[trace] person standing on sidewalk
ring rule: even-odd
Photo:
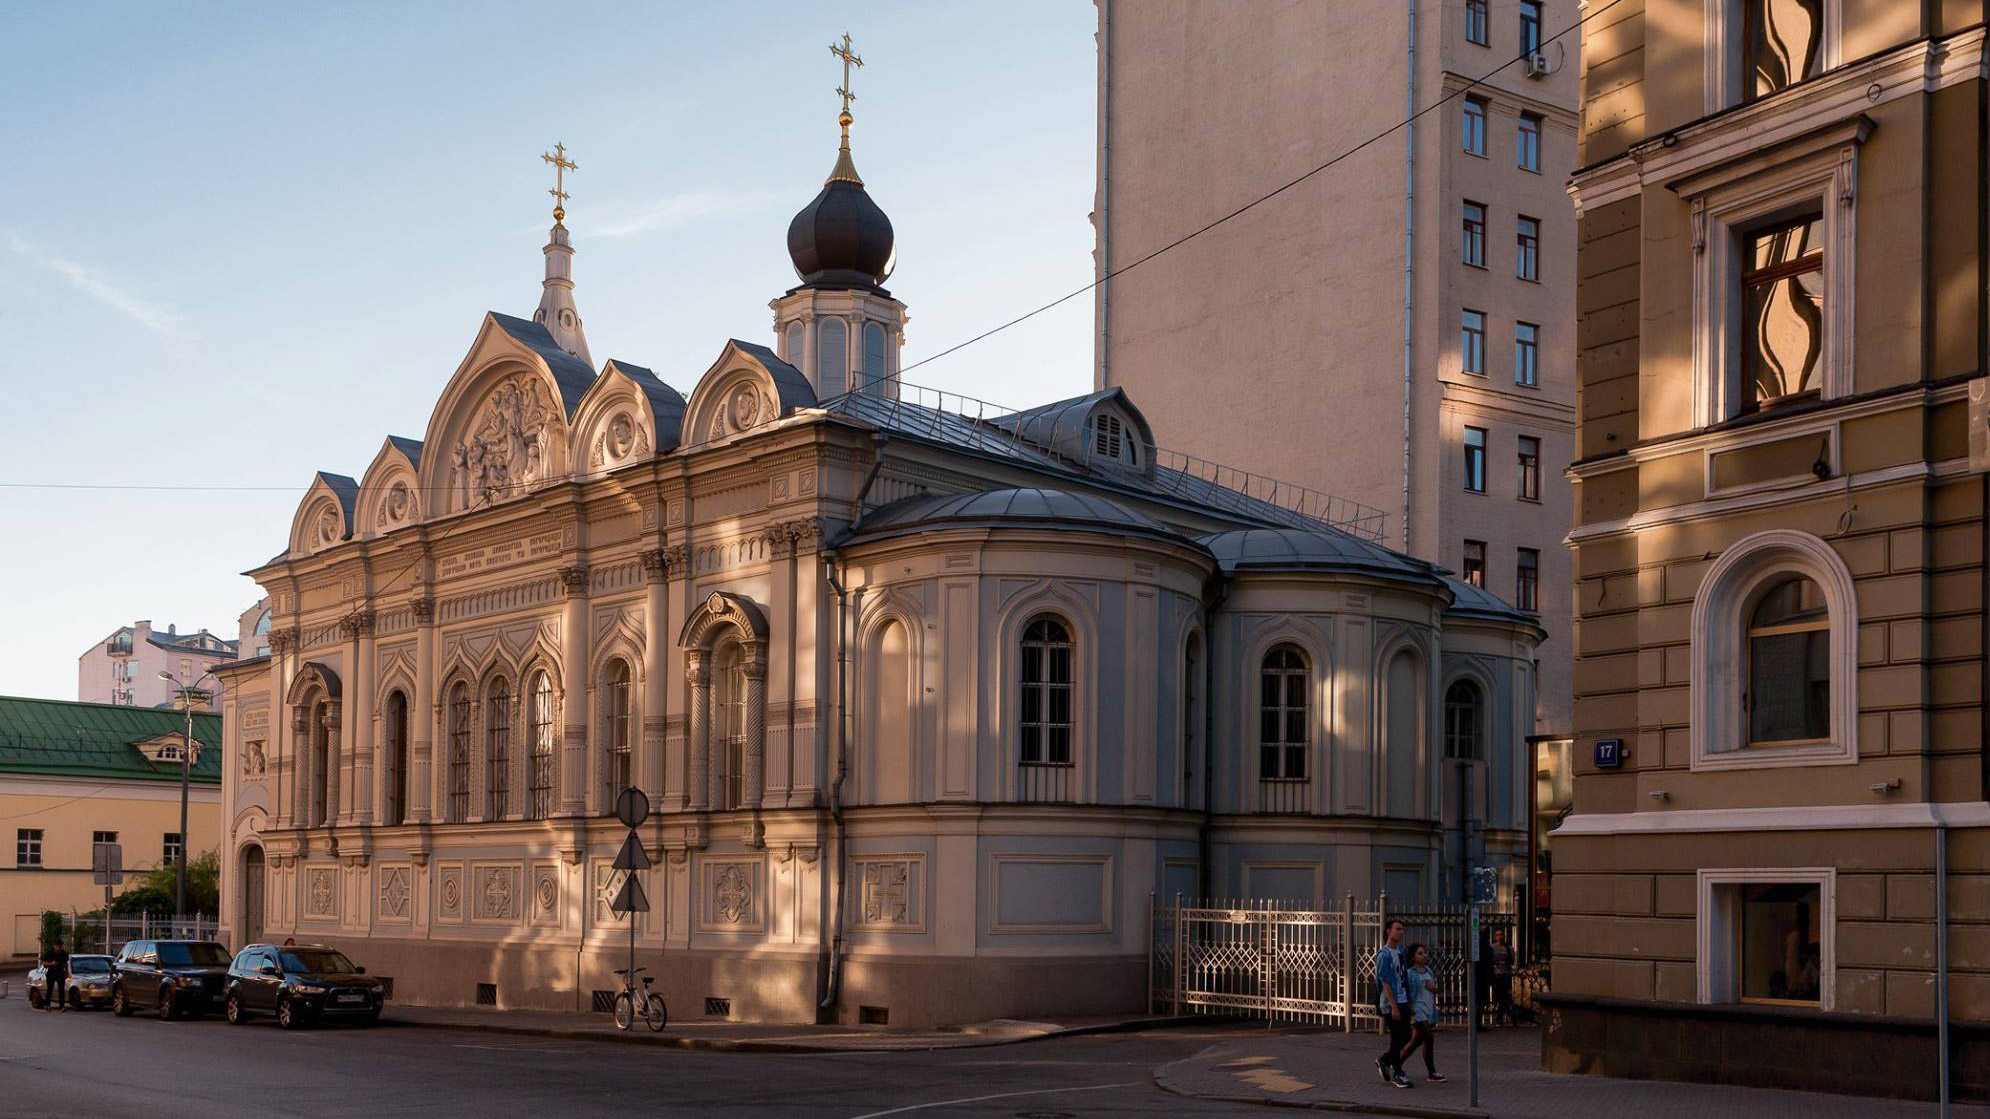
[[[1436,1070],[1434,1058],[1434,1032],[1438,1022],[1436,976],[1427,950],[1423,944],[1413,944],[1407,952],[1408,969],[1407,979],[1413,998],[1412,1038],[1401,1054],[1399,1065],[1406,1062],[1411,1053],[1421,1047],[1427,1082],[1442,1083],[1448,1079]]]
[[[1496,1024],[1504,1026],[1512,1023],[1514,1019],[1512,1004],[1512,986],[1514,955],[1512,947],[1508,945],[1506,931],[1495,928],[1491,934],[1491,987],[1490,1010]]]
[[[1383,1081],[1403,1090],[1414,1086],[1402,1072],[1402,1062],[1411,1037],[1413,1006],[1406,964],[1399,945],[1406,925],[1400,920],[1391,919],[1384,927],[1384,943],[1375,956],[1375,971],[1377,979],[1377,1008],[1387,1028],[1390,1040],[1389,1048],[1375,1062]]]
[[[64,949],[61,939],[52,939],[38,961],[44,969],[45,982],[44,1010],[63,1012],[67,1011],[67,979],[69,968],[69,953]]]

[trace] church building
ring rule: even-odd
[[[900,384],[905,305],[888,288],[894,231],[854,168],[847,99],[834,170],[786,233],[799,283],[773,300],[773,344],[725,340],[702,372],[593,359],[576,302],[561,185],[538,308],[528,319],[488,312],[418,439],[387,435],[361,475],[316,474],[277,555],[249,572],[269,596],[269,653],[225,666],[224,937],[232,944],[286,936],[338,944],[412,1003],[587,1009],[625,963],[630,927],[609,905],[623,882],[614,799],[628,785],[648,794],[636,951],[677,1014],[912,1025],[1129,1010],[1145,1004],[1150,896],[1231,896],[1317,904],[1343,896],[1448,899],[1460,866],[1497,867],[1507,899],[1523,882],[1538,623],[1492,596],[1379,544],[1380,524],[1157,447],[1139,409],[1119,388],[1000,414]]]

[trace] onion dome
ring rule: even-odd
[[[869,196],[851,157],[849,133],[853,118],[848,105],[855,95],[849,92],[850,67],[864,64],[850,49],[850,37],[845,34],[841,47],[832,44],[830,51],[843,61],[844,84],[837,91],[844,101],[838,120],[842,138],[838,158],[820,193],[792,219],[787,236],[788,251],[804,288],[858,288],[875,290],[889,275],[893,265],[894,234],[890,220]]]

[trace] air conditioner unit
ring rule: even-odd
[[[1529,53],[1526,62],[1526,76],[1537,80],[1553,72],[1549,59],[1544,53]]]

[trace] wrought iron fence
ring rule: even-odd
[[[64,944],[71,952],[116,954],[131,940],[167,939],[178,940],[213,940],[218,938],[218,919],[214,916],[199,914],[176,918],[141,915],[110,918],[108,931],[103,916],[68,914],[63,917]]]
[[[1306,909],[1272,901],[1153,899],[1150,917],[1150,1013],[1259,1016],[1267,1020],[1341,1024],[1346,1030],[1378,1024],[1374,961],[1389,919],[1405,921],[1404,950],[1419,942],[1427,948],[1438,982],[1437,1001],[1440,1017],[1461,1020],[1467,1014],[1470,985],[1476,981],[1469,951],[1469,910],[1462,906],[1390,906],[1386,894],[1366,906],[1349,894],[1338,909]],[[1511,934],[1515,924],[1512,913],[1480,910],[1481,936],[1501,928]]]

